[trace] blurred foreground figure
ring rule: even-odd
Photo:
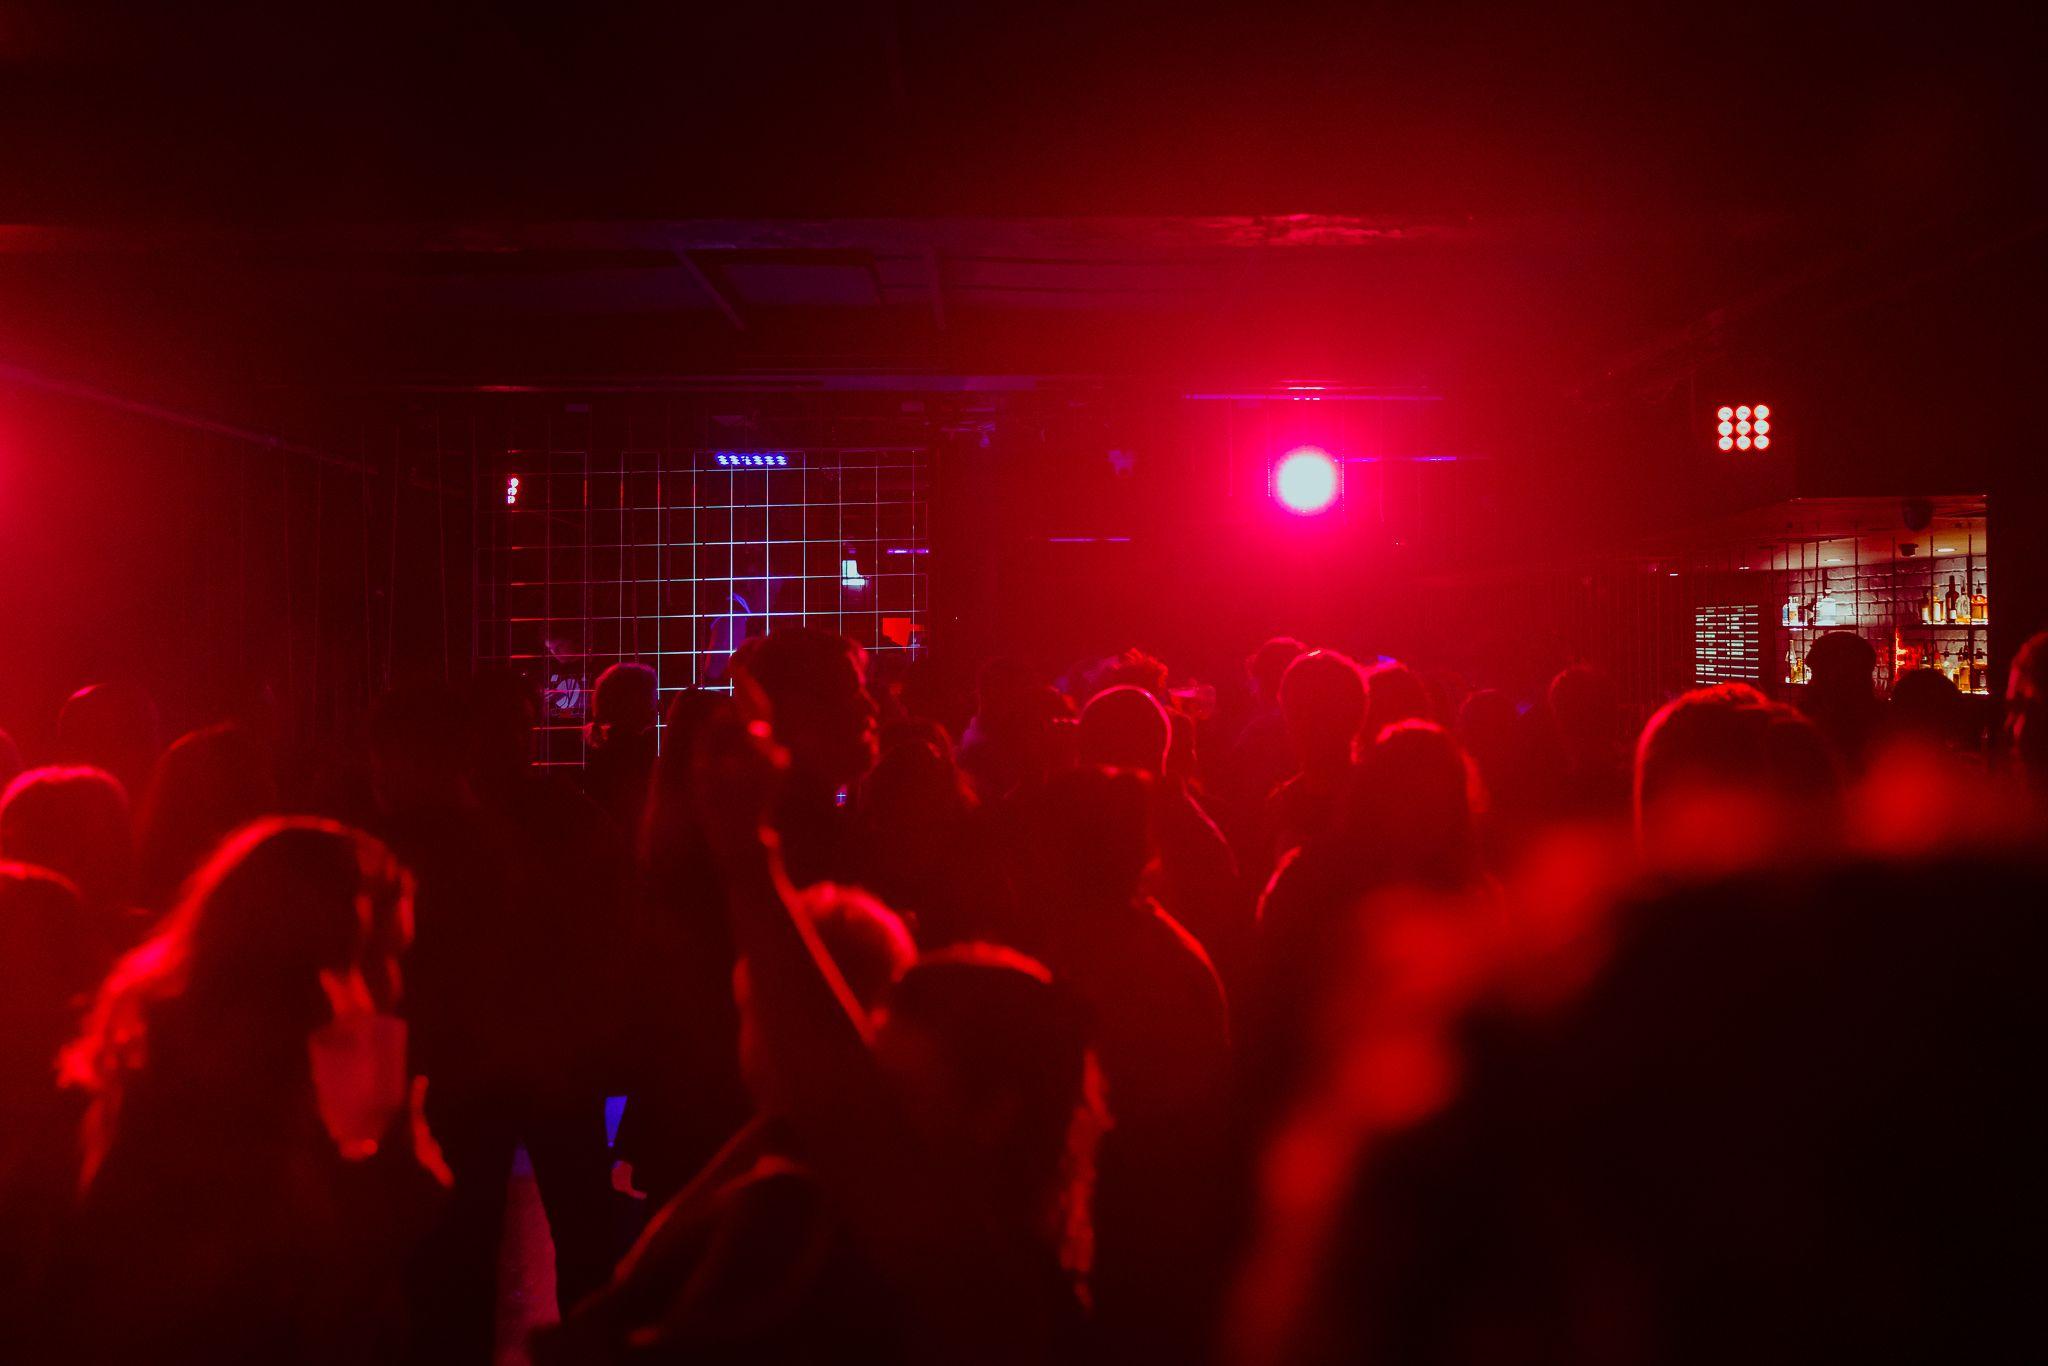
[[[1942,764],[1917,767],[1903,792],[1886,775],[1841,798],[1806,725],[1742,688],[1707,690],[1672,703],[1644,735],[1638,786],[1652,857],[1678,846],[1677,816],[1750,803],[1750,815],[1696,828],[1714,854],[1656,861],[1653,881],[1630,886],[1613,856],[1580,836],[1541,850],[1494,913],[1451,921],[1391,900],[1347,967],[1372,997],[1326,1019],[1338,1050],[1266,1156],[1264,1229],[1239,1294],[1234,1357],[1248,1362],[1528,1363],[2023,1360],[2037,1337],[2047,1121],[2029,1080],[2044,1030],[2037,977],[2048,942],[2048,877],[2038,861],[2038,813]],[[1885,811],[1912,816],[1885,830]]]
[[[2048,632],[2040,632],[2029,639],[2015,657],[2009,676],[2006,703],[2005,730],[2009,755],[2036,793],[2048,795]]]
[[[1851,862],[1802,871],[1759,871],[1674,891],[1621,910],[1614,958],[1589,992],[1564,1008],[1533,1017],[1496,998],[1467,1025],[1458,1099],[1412,1131],[1390,1137],[1340,1125],[1294,1137],[1302,1169],[1356,1153],[1363,1178],[1337,1206],[1318,1258],[1299,1268],[1302,1309],[1285,1341],[1250,1345],[1246,1361],[1442,1363],[1984,1361],[2025,1359],[2038,1335],[2039,1227],[2048,1210],[2039,1158],[2048,1134],[2029,1077],[2042,1040],[2037,968],[2048,948],[2048,884],[2035,867],[1973,857],[1922,863]]]
[[[51,871],[18,863],[0,863],[0,1360],[22,1360],[29,1353],[49,1287],[44,1283],[56,1238],[78,1188],[78,1126],[84,1107],[79,1095],[59,1090],[53,1064],[62,1046],[76,1036],[85,1007],[110,964],[108,948],[70,884]]]
[[[411,883],[382,844],[330,821],[268,819],[239,833],[208,863],[160,932],[122,961],[104,985],[82,1035],[64,1054],[64,1077],[91,1099],[83,1131],[84,1196],[51,1287],[52,1334],[65,1360],[177,1362],[361,1362],[389,1360],[400,1346],[399,1270],[439,1186],[439,1160],[420,1115],[421,1086],[408,1081],[400,961],[411,936]]]

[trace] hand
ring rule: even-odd
[[[345,1159],[358,1162],[375,1154],[395,1117],[408,1102],[407,1027],[404,1020],[378,1011],[360,971],[339,974],[322,970],[319,976],[334,1017],[308,1038],[308,1052],[318,1111],[326,1130]]]
[[[773,799],[779,790],[788,767],[788,753],[775,741],[768,721],[759,719],[745,723],[727,717],[711,723],[697,741],[693,767],[693,789],[698,817],[715,851],[724,860],[759,854]]]

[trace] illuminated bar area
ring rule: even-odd
[[[1759,508],[1703,529],[1682,561],[1691,601],[1695,684],[1746,680],[1779,695],[1792,696],[1807,683],[1807,655],[1815,639],[1830,631],[1854,631],[1876,651],[1875,683],[1881,695],[1912,668],[1937,669],[1964,695],[1988,699],[1995,691],[1990,629],[1993,601],[1987,499],[1979,494],[1940,497],[1796,499]]]

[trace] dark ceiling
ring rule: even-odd
[[[285,383],[494,382],[804,371],[1125,373],[1190,384],[1333,378],[1367,385],[1593,398],[1659,390],[1730,357],[1749,364],[1911,281],[1938,290],[1951,272],[2029,248],[2041,223],[2036,30],[1879,6],[1832,15],[1773,6],[1167,5],[912,3],[552,6],[533,14],[491,4],[131,6],[0,3],[0,223],[0,359],[166,397]]]

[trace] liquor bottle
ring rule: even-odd
[[[1945,606],[1945,621],[1950,624],[1959,623],[1958,606],[1961,596],[1958,590],[1955,576],[1950,574],[1948,584],[1948,589],[1943,601]]]
[[[1923,595],[1919,610],[1920,620],[1922,624],[1932,625],[1935,620],[1935,609],[1931,583]]]
[[[1971,620],[1976,623],[1988,623],[1988,598],[1982,586],[1978,585],[1973,587],[1970,597]]]
[[[1991,688],[1991,681],[1988,674],[1988,661],[1984,646],[1980,645],[1974,651],[1973,660],[1976,691],[1988,693]]]
[[[1966,694],[1973,690],[1973,678],[1971,657],[1966,646],[1958,650],[1956,657],[1955,682],[1959,691]]]

